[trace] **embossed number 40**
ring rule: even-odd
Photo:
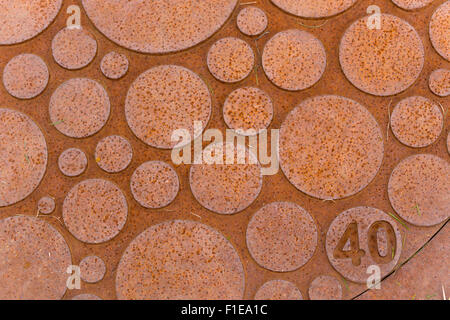
[[[369,243],[368,244],[369,251],[372,258],[376,263],[385,264],[393,260],[396,250],[396,238],[392,225],[385,221],[377,221],[371,225],[368,231],[367,238]],[[360,248],[359,240],[358,227],[357,222],[351,222],[348,226],[333,252],[334,259],[351,259],[354,266],[359,266],[361,263],[361,258],[365,256],[366,252]],[[378,245],[378,230],[383,229],[386,235],[387,244],[386,253],[383,257],[381,254]],[[346,246],[348,242],[349,246]]]

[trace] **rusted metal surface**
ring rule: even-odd
[[[449,63],[434,49],[430,40],[429,27],[431,16],[444,1],[438,0],[418,10],[406,11],[388,1],[376,3],[382,12],[397,16],[414,27],[423,45],[425,54],[424,65],[420,74],[406,90],[390,97],[370,95],[359,90],[349,82],[342,71],[339,61],[339,46],[341,38],[350,25],[367,14],[366,9],[373,1],[360,0],[343,12],[325,20],[306,20],[282,11],[269,0],[258,0],[256,6],[264,10],[268,18],[267,34],[258,39],[244,36],[236,26],[237,16],[243,6],[234,7],[235,1],[229,1],[229,13],[222,15],[223,22],[208,25],[210,30],[194,41],[176,30],[176,37],[167,39],[182,39],[173,46],[160,46],[158,50],[178,50],[183,47],[191,49],[169,54],[147,54],[135,52],[119,46],[105,37],[88,18],[80,1],[65,1],[55,21],[40,35],[20,44],[0,47],[0,71],[14,57],[23,53],[32,53],[42,58],[48,66],[50,76],[47,88],[39,95],[31,100],[20,100],[11,95],[0,85],[1,106],[25,113],[39,126],[45,137],[48,151],[48,165],[42,181],[35,190],[21,201],[0,208],[0,219],[19,214],[35,216],[39,199],[50,194],[56,200],[56,209],[52,215],[41,215],[36,219],[51,224],[64,237],[71,251],[73,263],[77,263],[87,256],[96,255],[106,263],[106,273],[104,279],[94,284],[82,282],[81,290],[67,290],[63,298],[70,299],[80,294],[92,294],[104,299],[117,299],[116,288],[119,262],[129,244],[146,229],[163,222],[177,219],[198,221],[210,227],[226,237],[235,249],[242,263],[245,276],[244,298],[253,299],[258,289],[268,281],[276,279],[289,281],[307,297],[308,288],[315,278],[322,275],[334,276],[341,283],[344,299],[349,299],[364,291],[366,286],[343,279],[330,263],[325,250],[325,238],[332,221],[343,211],[360,206],[370,206],[388,213],[394,213],[387,194],[388,181],[393,169],[404,159],[411,155],[424,153],[438,156],[448,163],[449,157],[446,141],[449,129],[449,116],[445,113],[444,128],[436,141],[423,149],[409,148],[396,139],[388,128],[389,108],[405,98],[419,95],[440,103],[445,111],[448,107],[449,98],[436,96],[428,88],[428,79],[433,70],[450,67]],[[339,95],[357,101],[371,113],[381,129],[384,146],[384,159],[376,176],[363,190],[349,197],[333,201],[324,201],[308,196],[295,188],[280,170],[275,176],[264,176],[260,193],[248,207],[236,214],[224,215],[215,213],[202,206],[195,198],[190,188],[189,175],[190,165],[173,165],[180,181],[180,190],[174,201],[164,208],[147,210],[134,200],[130,187],[130,176],[142,164],[153,159],[172,164],[170,151],[152,147],[138,139],[128,125],[125,115],[126,96],[133,82],[144,72],[158,65],[178,65],[187,68],[202,78],[211,107],[205,127],[226,130],[222,107],[230,93],[241,87],[252,86],[265,90],[272,100],[275,111],[269,129],[279,129],[289,113],[307,98],[323,95]],[[313,216],[318,228],[317,248],[312,258],[302,267],[292,272],[276,273],[261,267],[253,260],[246,246],[246,231],[250,218],[265,205],[276,201],[289,201],[298,204]],[[70,190],[77,184],[87,179],[100,179],[113,181],[124,195],[128,205],[127,220],[120,232],[111,240],[93,245],[78,240],[62,222],[63,202]],[[261,54],[267,41],[277,33],[291,29],[298,29],[310,33],[323,44],[326,54],[326,66],[322,76],[311,88],[294,92],[283,90],[277,87],[267,78],[261,65]],[[110,102],[110,115],[101,130],[91,136],[79,139],[61,134],[58,119],[50,119],[49,108],[51,97],[60,85],[73,78],[88,78],[96,81],[107,91]],[[53,59],[51,43],[56,34],[65,27],[69,15],[65,12],[72,3],[82,7],[81,25],[98,42],[97,54],[89,65],[79,70],[70,71],[58,65]],[[208,51],[216,41],[230,36],[242,39],[250,45],[255,55],[255,67],[250,75],[240,82],[229,85],[216,80],[208,70],[206,59]],[[112,135],[120,135],[129,141],[133,150],[133,159],[127,169],[115,174],[106,173],[96,163],[95,150],[99,140]],[[398,223],[404,242],[399,263],[404,261],[417,251],[438,229],[443,223],[429,227],[418,227],[400,219],[409,229]],[[65,150],[72,147],[79,148],[86,153],[88,160],[86,171],[78,177],[65,177],[58,168],[58,157]],[[129,62],[129,71],[119,81],[105,78],[100,68],[101,59],[111,51],[125,55]],[[138,29],[142,21],[150,19],[147,11],[136,17],[131,9],[128,20],[131,27]],[[434,269],[433,264],[427,264],[427,270],[443,283],[449,276]],[[133,46],[124,42],[127,46],[140,51],[153,49],[157,47]],[[442,37],[436,37],[432,32],[435,46],[439,50]],[[97,16],[103,17],[111,11],[106,5]],[[439,257],[443,251],[431,249],[430,257]],[[16,42],[32,37],[31,33],[19,37]],[[153,128],[169,131],[162,123]],[[146,36],[134,38],[143,45]],[[123,33],[132,41],[130,28]],[[179,113],[186,117],[190,113],[181,108]],[[46,297],[59,298],[62,294],[50,295]],[[67,280],[66,265],[62,272]],[[448,252],[448,245],[444,244],[442,248]],[[111,30],[119,30],[113,24]],[[179,26],[190,27],[182,22]],[[396,292],[387,287],[387,292]]]
[[[309,299],[314,300],[342,300],[342,286],[339,281],[335,278],[330,276],[319,276],[313,280],[308,290]]]
[[[302,294],[298,288],[292,283],[288,281],[282,280],[270,280],[262,285],[258,290],[255,295],[254,299],[257,300],[303,300]]]
[[[442,97],[446,97],[450,95],[450,70],[448,69],[437,69],[431,73],[429,80],[429,87],[432,92],[437,95]]]

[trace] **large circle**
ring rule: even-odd
[[[9,45],[23,42],[34,37],[46,29],[50,23],[54,20],[60,9],[63,2],[62,0],[30,1],[18,0],[0,0],[0,22],[0,45]]]
[[[255,201],[261,190],[262,186],[262,169],[255,155],[239,144],[236,146],[231,143],[213,143],[203,150],[203,163],[192,164],[190,171],[190,185],[193,195],[202,206],[214,212],[222,214],[233,214],[243,210],[249,206]],[[233,154],[234,161],[227,161],[227,153]],[[208,159],[214,152],[219,162],[213,162],[214,158]],[[196,158],[195,162],[199,162]]]
[[[135,238],[124,252],[117,269],[116,284],[116,290],[118,299],[156,300],[200,300],[209,299],[213,300],[236,299],[242,299],[244,292],[245,276],[243,267],[238,254],[231,244],[217,231],[206,225],[191,221],[174,220],[162,223],[149,228]]]
[[[403,99],[399,102],[394,109],[391,116],[391,127],[394,134],[400,142],[408,146],[418,148],[428,146],[438,139],[441,133],[443,126],[443,116],[440,107],[432,101],[424,97],[418,96],[414,96]]]
[[[380,277],[382,278],[393,270],[400,258],[402,249],[402,237],[396,221],[388,215],[382,211],[374,208],[366,207],[357,207],[345,211],[339,214],[331,224],[326,236],[326,250],[328,258],[333,267],[343,276],[347,279],[359,283],[365,283],[369,277],[368,271],[370,266],[375,265],[380,268]]]
[[[24,216],[14,216],[0,220],[0,277],[1,281],[0,292],[0,299],[15,300],[48,300],[61,299],[66,291],[66,282],[69,275],[65,272],[71,264],[71,253],[65,240],[59,232],[49,224],[39,218]]]
[[[20,99],[30,99],[35,97],[44,91],[48,83],[49,77],[48,69],[46,63],[39,56],[32,54],[21,54],[11,59],[5,67],[3,73],[3,83],[7,91],[13,96]]]
[[[430,4],[434,0],[392,0],[392,2],[401,8],[407,10],[413,10],[422,8]]]
[[[71,70],[81,69],[89,64],[94,59],[97,52],[97,42],[87,31],[82,28],[64,28],[56,34],[52,41],[52,53],[55,60],[61,67]]]
[[[110,114],[110,101],[106,90],[97,82],[93,80],[85,78],[75,78],[67,81],[62,84],[56,89],[51,98],[49,108],[50,118],[54,127],[66,136],[74,138],[86,138],[100,131],[107,121]]]
[[[450,217],[450,164],[445,160],[430,154],[417,154],[409,157],[400,162],[393,171],[389,180],[388,189],[389,198],[393,208],[403,219],[415,225],[422,226],[431,226],[439,223]]]
[[[254,299],[257,300],[303,300],[303,297],[299,289],[292,283],[288,281],[282,280],[272,280],[265,283],[260,287],[255,295]]]
[[[447,1],[438,7],[432,16],[429,27],[429,32],[430,38],[434,48],[442,57],[448,61],[450,61],[450,31],[449,33],[450,25],[450,1]]]
[[[255,57],[252,49],[248,43],[241,39],[233,37],[228,37],[219,40],[212,45],[207,55],[207,65],[209,70],[214,77],[222,82],[231,83],[239,82],[247,77],[253,69],[255,61]]]
[[[48,156],[48,152],[45,138],[39,127],[26,115],[20,112],[10,109],[0,108],[0,207],[7,206],[18,202],[24,199],[34,191],[41,181],[46,170]]]
[[[388,96],[396,94],[405,90],[413,84],[419,76],[424,64],[424,50],[422,42],[416,30],[407,22],[395,16],[387,14],[380,14],[380,29],[370,29],[372,26],[368,16],[362,18],[353,23],[346,31],[340,42],[339,57],[341,66],[345,75],[350,82],[359,89],[367,93],[379,96]]]
[[[353,5],[357,0],[343,0],[339,1],[333,0],[317,0],[313,1],[303,0],[271,0],[276,6],[285,11],[291,14],[302,17],[309,18],[322,18],[336,15],[344,11]]]
[[[116,236],[123,228],[127,219],[128,209],[126,198],[120,189],[114,183],[101,179],[89,179],[79,183],[71,189],[64,200],[62,212],[64,222],[68,230],[80,241],[93,244],[106,242]]]
[[[270,270],[278,272],[287,272],[296,270],[308,262],[314,254],[317,244],[318,236],[316,224],[308,212],[296,204],[289,202],[275,202],[265,206],[255,213],[248,224],[246,236],[247,244],[250,253],[259,265]]]
[[[228,95],[223,108],[223,114],[224,120],[228,127],[234,130],[239,134],[244,135],[255,135],[269,126],[273,118],[273,104],[271,99],[268,94],[259,88],[251,87],[245,87],[237,89]]]
[[[211,113],[211,96],[207,86],[199,76],[184,67],[173,65],[163,65],[154,67],[141,74],[134,82],[129,89],[125,104],[125,113],[128,124],[135,135],[145,143],[151,146],[159,148],[170,149],[176,146],[178,142],[171,140],[175,130],[188,130],[191,141],[199,136],[208,123]],[[195,122],[201,122],[201,131],[195,130]]]
[[[139,166],[132,175],[130,181],[130,187],[134,198],[139,204],[146,208],[158,208],[165,207],[173,201],[179,192],[179,179],[175,170],[167,163],[160,161],[149,161]]]
[[[146,53],[158,54],[174,52],[190,48],[212,36],[225,23],[232,13],[238,0],[173,0],[169,1],[117,0],[83,0],[82,3],[87,14],[97,28],[108,38],[116,43],[129,49]]]
[[[283,123],[280,130],[280,165],[285,175],[292,184],[301,191],[311,196],[321,199],[339,199],[353,195],[365,188],[373,179],[377,173],[381,165],[384,153],[384,148],[382,134],[377,122],[367,109],[355,101],[344,97],[327,95],[314,97],[303,101],[298,107],[291,111]]]
[[[311,34],[307,32],[295,29],[279,32],[267,42],[264,49],[262,57],[262,64],[266,75],[275,85],[283,89],[291,91],[296,91],[306,89],[312,86],[321,79],[326,67],[326,53],[321,41]]]

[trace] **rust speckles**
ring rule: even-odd
[[[68,275],[65,270],[71,264],[71,253],[65,240],[59,232],[49,224],[37,218],[24,216],[13,216],[0,221],[0,277],[1,281],[0,292],[0,299],[15,300],[48,300],[61,299],[66,291],[66,282]]]
[[[388,191],[389,198],[393,208],[404,219],[410,223],[420,226],[433,226],[447,219],[450,215],[450,164],[445,160],[430,154],[420,154],[411,156],[401,161],[393,171],[389,180]]]
[[[145,208],[153,208],[153,209],[165,207],[173,201],[177,195],[179,190],[179,179],[177,174],[171,166],[161,161],[150,161],[143,164],[136,169],[131,178],[130,185],[131,191],[136,201]]]
[[[422,8],[430,4],[433,0],[392,0],[392,2],[401,8],[405,9],[406,10],[413,10]]]
[[[311,284],[308,291],[309,297],[312,300],[342,300],[342,287],[339,281],[335,277],[323,275],[314,279]]]
[[[280,164],[284,173],[291,183],[302,192],[314,197],[327,200],[344,198],[357,193],[367,186],[373,180],[381,165],[384,153],[384,148],[382,134],[377,122],[366,108],[353,100],[337,96],[318,96],[304,101],[288,115],[281,127],[280,134]]]
[[[393,132],[399,141],[408,146],[418,148],[427,146],[433,143],[440,136],[443,126],[443,115],[441,109],[437,104],[426,98],[419,96],[413,96],[401,100],[394,109],[391,116],[391,127]]]
[[[326,67],[326,53],[322,43],[313,35],[307,32],[295,29],[291,29],[278,33],[268,41],[264,49],[262,57],[262,62],[263,68],[268,78],[277,86],[283,89],[293,91],[303,90],[312,86],[321,79]]]
[[[399,261],[402,249],[402,237],[396,221],[388,215],[380,210],[368,207],[357,207],[345,211],[339,214],[331,224],[326,236],[326,250],[329,260],[332,265],[342,276],[351,281],[365,284],[368,277],[367,271],[369,266],[376,265],[380,266],[381,279],[392,271]]]
[[[219,80],[228,83],[238,82],[246,78],[253,69],[255,61],[255,57],[252,49],[248,43],[240,39],[232,37],[228,37],[219,40],[213,44],[208,53],[207,58],[207,63],[209,70],[214,77]]]
[[[164,65],[151,68],[139,76],[131,86],[128,92],[125,104],[125,113],[128,124],[135,135],[145,143],[154,147],[166,149],[171,149],[178,143],[171,140],[174,131],[180,129],[187,129],[192,137],[197,138],[200,133],[194,132],[194,121],[201,121],[204,129],[207,125],[211,114],[211,97],[207,86],[199,76],[186,68],[174,65]]]
[[[6,0],[0,0],[0,6],[1,10],[0,15],[1,26],[0,27],[0,45],[9,45],[23,42],[34,37],[46,29],[50,23],[54,20],[60,9],[63,1],[61,0],[46,0],[44,5],[43,1],[28,1]]]
[[[13,96],[19,99],[30,99],[35,97],[44,91],[48,83],[49,77],[48,69],[46,64],[40,57],[33,54],[21,54],[10,60],[3,71],[3,83],[7,91]]]
[[[102,280],[106,272],[106,266],[104,262],[100,257],[96,256],[88,256],[83,259],[80,263],[79,268],[80,266],[80,276],[82,280],[88,283],[95,283]]]
[[[87,158],[84,152],[77,148],[70,148],[61,153],[58,159],[58,166],[61,172],[66,176],[73,177],[81,175],[86,169],[88,162]]]
[[[261,34],[267,27],[268,23],[268,19],[264,11],[256,7],[250,6],[241,10],[237,18],[237,25],[240,31],[244,34],[248,36],[256,36]]]
[[[50,214],[54,211],[56,206],[55,201],[52,197],[48,196],[44,196],[46,197],[42,197],[38,202],[38,214]]]
[[[65,28],[58,32],[52,41],[52,51],[54,59],[61,67],[72,70],[80,69],[88,65],[95,57],[97,50],[97,42],[88,32],[81,28],[80,29],[72,28]]]
[[[245,131],[252,129],[254,130],[255,134],[269,126],[273,117],[273,104],[271,99],[268,94],[260,89],[252,87],[245,87],[233,91],[227,98],[224,104],[223,113],[224,120],[228,127],[240,134],[245,134]]]
[[[149,228],[135,238],[124,252],[117,269],[116,286],[116,292],[119,299],[154,299],[159,300],[176,299],[180,300],[193,299],[243,299],[245,278],[243,267],[239,257],[232,245],[217,231],[206,225],[190,221],[175,220],[162,223]]]
[[[296,270],[308,262],[314,254],[317,244],[317,228],[315,222],[308,212],[296,204],[288,202],[276,202],[265,206],[253,215],[249,223],[247,230],[247,244],[249,251],[258,264],[267,269],[278,272],[287,272]]]
[[[339,1],[331,0],[318,0],[314,1],[304,0],[271,0],[276,6],[285,11],[294,15],[307,18],[321,18],[335,15],[344,11],[353,5],[357,0],[343,0]]]
[[[424,49],[421,39],[413,27],[405,21],[395,16],[388,14],[380,14],[381,29],[368,29],[368,17],[361,18],[352,24],[346,31],[341,40],[339,51],[339,57],[341,66],[345,75],[350,82],[359,89],[367,93],[379,96],[389,96],[404,91],[414,83],[422,70],[424,63]]]
[[[120,136],[116,135],[112,135],[104,138],[100,140],[96,147],[95,154],[95,158],[96,162],[101,169],[109,173],[117,173],[122,171],[126,169],[131,162],[133,155],[133,151],[130,143],[124,138]]]
[[[254,299],[257,300],[303,300],[303,297],[299,289],[292,283],[288,281],[282,280],[272,280],[263,284],[259,289],[255,295]]]
[[[122,54],[113,51],[105,55],[102,60],[100,65],[102,73],[104,74],[104,76],[110,79],[116,80],[121,78],[128,72],[129,62],[126,56]]]
[[[48,157],[48,152],[45,138],[38,126],[26,115],[20,112],[13,110],[4,108],[0,108],[0,182],[0,207],[7,206],[18,202],[24,199],[34,191],[41,181],[46,170]]]
[[[429,81],[429,87],[432,92],[437,95],[442,97],[446,97],[450,95],[450,70],[448,69],[438,69],[434,71],[430,74]]]
[[[100,179],[90,179],[82,182],[73,187],[69,192],[66,197],[63,204],[63,217],[64,223],[68,230],[80,241],[93,244],[106,242],[116,236],[122,229],[127,219],[128,211],[128,207],[125,196],[119,188],[111,182]]]
[[[245,153],[245,164],[226,164],[226,149],[227,143],[223,143],[223,164],[211,164],[205,163],[192,165],[190,172],[190,185],[192,193],[199,203],[206,208],[214,212],[222,214],[233,214],[242,211],[255,201],[261,190],[262,186],[262,173],[260,164],[254,159],[255,164],[251,164],[250,157],[256,157],[243,146],[239,145],[233,149],[234,154]],[[210,149],[221,148],[216,143]],[[204,149],[204,154],[208,153],[208,149]]]
[[[107,37],[116,43],[129,49],[145,53],[160,54],[178,51],[190,48],[212,36],[227,20],[232,13],[238,0],[201,0],[141,1],[117,0],[113,1],[95,0],[83,0],[82,3],[87,14],[97,28]]]
[[[447,1],[437,8],[433,15],[432,15],[429,27],[429,33],[432,44],[435,49],[442,57],[448,61],[450,61],[450,5],[450,1]]]
[[[51,122],[58,131],[69,137],[76,138],[86,138],[96,133],[103,128],[109,118],[110,112],[110,101],[106,90],[96,81],[85,78],[75,78],[65,82],[58,87],[53,94],[50,100],[49,110]]]

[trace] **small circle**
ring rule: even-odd
[[[331,0],[316,0],[313,2],[306,0],[271,0],[276,6],[285,11],[291,14],[302,17],[309,18],[322,18],[336,15],[346,10],[352,6],[357,0],[343,0],[339,1]]]
[[[41,214],[50,214],[54,211],[56,206],[54,198],[53,198],[49,196],[44,196],[46,197],[42,197],[38,202],[38,213]]]
[[[120,189],[114,183],[101,179],[90,179],[81,182],[72,188],[67,195],[63,204],[63,217],[64,223],[71,234],[75,236],[80,241],[88,243],[102,243],[112,239],[121,231],[124,226],[127,219],[128,209],[126,198]]]
[[[211,97],[208,87],[198,75],[183,67],[172,65],[164,65],[151,68],[139,76],[131,86],[128,92],[125,104],[125,112],[128,125],[136,136],[145,143],[156,148],[171,149],[179,143],[171,140],[175,130],[189,130],[191,141],[197,138],[208,124],[211,113]],[[200,130],[196,130],[195,122],[201,122]]]
[[[450,1],[446,1],[446,2],[439,6],[433,14],[430,21],[429,30],[430,38],[434,48],[442,57],[448,61],[450,61],[450,34],[448,31],[450,28]]]
[[[228,37],[219,40],[211,46],[207,56],[207,63],[209,70],[214,77],[222,82],[231,83],[239,82],[247,77],[252,70],[255,62],[255,57],[252,48],[244,41],[238,38]]]
[[[24,199],[34,191],[40,183],[46,171],[48,156],[48,151],[45,138],[39,127],[25,114],[14,110],[4,108],[0,108],[0,178],[0,207],[8,206]]]
[[[89,33],[82,28],[64,28],[56,34],[52,41],[52,51],[55,61],[62,67],[71,70],[81,69],[89,64],[94,59],[97,52],[97,42]]]
[[[316,249],[318,236],[316,224],[310,214],[301,207],[294,203],[288,202],[275,202],[265,206],[255,213],[248,224],[246,236],[247,244],[249,251],[251,255],[259,265],[272,271],[281,272],[287,272],[296,270],[307,263],[313,255]]]
[[[61,172],[65,175],[71,177],[75,177],[81,175],[86,169],[88,161],[86,155],[82,150],[75,148],[70,148],[61,153],[58,159],[58,166]]]
[[[267,93],[260,89],[252,87],[244,87],[233,91],[227,98],[224,104],[223,113],[224,120],[229,128],[235,130],[238,134],[245,135],[254,135],[269,126],[273,118],[273,103]]]
[[[437,69],[431,73],[429,80],[429,87],[432,92],[437,95],[442,97],[446,97],[450,95],[450,70],[446,69]]]
[[[342,287],[339,281],[335,277],[322,275],[314,279],[309,288],[309,294],[310,300],[342,300]]]
[[[310,98],[304,101],[288,114],[280,129],[280,165],[288,180],[299,190],[313,197],[327,200],[344,198],[355,194],[362,190],[373,180],[381,166],[384,153],[383,137],[377,122],[367,109],[357,102],[347,98],[336,96],[327,95]]]
[[[401,100],[394,109],[391,116],[391,127],[394,134],[400,142],[408,146],[418,148],[428,146],[437,140],[443,128],[443,116],[440,107],[432,101],[426,98],[419,96],[413,96]]]
[[[392,0],[393,3],[403,9],[408,10],[413,10],[422,8],[430,4],[433,0]]]
[[[37,96],[44,91],[48,83],[49,77],[48,69],[46,64],[39,56],[32,54],[22,54],[17,56],[16,56],[8,62],[4,69],[3,76],[3,83],[9,94],[19,99],[31,99]]]
[[[100,257],[96,256],[88,256],[83,259],[80,263],[79,268],[80,266],[80,276],[82,280],[88,283],[95,283],[100,281],[103,279],[106,272],[106,266],[104,262]]]
[[[93,294],[80,294],[72,298],[72,300],[102,300],[101,298]]]
[[[102,73],[108,78],[114,80],[122,78],[127,72],[129,67],[129,62],[126,56],[122,54],[115,52],[111,52],[106,55],[103,58],[100,65]]]
[[[248,36],[256,36],[261,34],[267,27],[268,23],[268,19],[264,11],[258,8],[253,6],[249,6],[241,10],[238,15],[237,20],[237,25],[240,31],[244,34]]]
[[[159,300],[215,300],[242,299],[244,292],[245,276],[243,267],[238,254],[231,244],[217,231],[206,225],[191,221],[174,220],[155,225],[147,229],[133,240],[125,251],[118,265],[116,281],[116,291],[118,299]]]
[[[0,220],[0,277],[1,281],[0,292],[0,300],[50,300],[61,299],[66,291],[66,283],[68,275],[65,270],[72,264],[70,250],[63,236],[53,227],[42,219],[26,216],[14,216]]]
[[[326,68],[326,53],[322,43],[313,35],[307,32],[295,29],[279,32],[267,42],[264,49],[262,57],[262,64],[266,75],[275,85],[283,89],[291,91],[297,91],[306,89],[312,86],[320,80]]]
[[[121,46],[133,50],[145,53],[162,54],[180,51],[190,48],[209,38],[221,28],[232,14],[238,0],[186,0],[156,1],[134,0],[115,0],[106,2],[102,0],[83,0],[82,4],[88,16],[96,27],[109,39]]]
[[[272,280],[263,284],[260,288],[255,295],[255,300],[303,300],[303,297],[299,289],[292,283],[288,281],[282,280]]]
[[[49,111],[52,124],[56,129],[68,137],[77,138],[86,138],[100,131],[106,123],[110,114],[110,103],[108,95],[105,89],[96,81],[85,78],[75,78],[65,82],[58,87],[53,94],[50,100]]]
[[[171,166],[161,161],[150,161],[143,164],[136,169],[131,178],[130,185],[133,196],[138,203],[144,207],[153,209],[165,207],[173,201],[178,193],[179,189],[179,179],[177,174]]]
[[[369,15],[354,22],[345,32],[340,42],[339,55],[340,63],[343,71],[348,80],[359,89],[367,93],[379,96],[389,96],[404,91],[414,83],[422,70],[424,62],[424,50],[422,42],[415,29],[407,22],[395,16],[388,14],[380,14],[380,29],[370,29]]]
[[[450,164],[445,160],[430,154],[417,154],[409,157],[400,162],[393,171],[389,180],[388,189],[389,198],[393,208],[401,217],[410,223],[419,226],[432,226],[442,222],[450,216]]]
[[[189,176],[191,191],[198,202],[204,207],[214,212],[221,214],[233,214],[241,211],[248,207],[255,201],[261,190],[262,186],[262,169],[255,155],[239,143],[236,147],[233,143],[213,143],[203,150],[203,162],[197,165],[197,159],[191,167]],[[228,162],[226,158],[227,150],[234,156],[233,162]],[[236,163],[236,156],[242,158],[240,163]],[[216,159],[210,159],[213,152]]]
[[[100,168],[109,173],[117,173],[122,171],[126,169],[131,162],[133,155],[133,151],[130,143],[124,138],[120,136],[116,135],[112,135],[102,139],[97,145],[95,152],[95,157],[96,161]]]
[[[62,5],[63,0],[31,1],[9,0],[0,0],[0,8],[2,8],[2,13],[1,20],[2,26],[0,30],[0,45],[7,45],[18,44],[34,37],[44,31],[57,15]]]
[[[357,207],[345,211],[339,214],[331,224],[326,236],[326,250],[328,258],[333,267],[343,276],[351,281],[359,283],[366,283],[368,276],[367,271],[370,265],[377,265],[380,269],[380,276],[382,278],[392,271],[396,265],[400,257],[402,249],[402,241],[401,234],[396,221],[382,211],[374,208],[366,207]]]

